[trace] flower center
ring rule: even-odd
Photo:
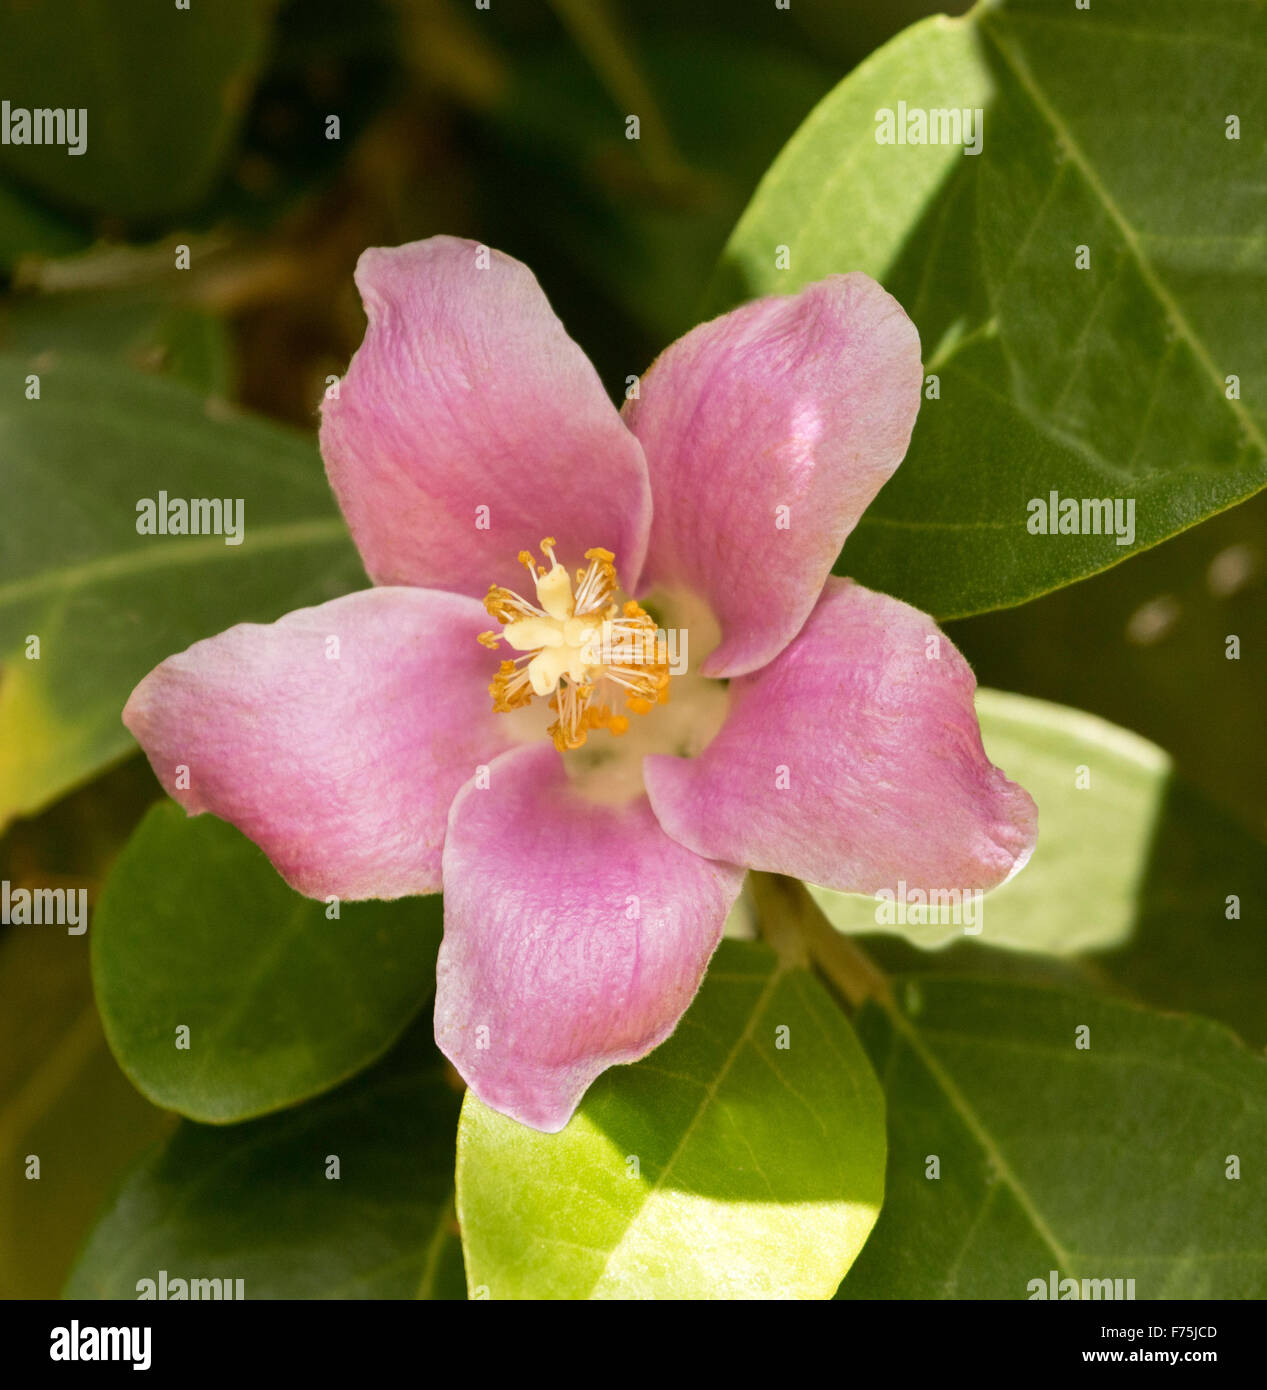
[[[625,710],[641,715],[667,701],[670,676],[666,647],[653,618],[635,601],[617,602],[618,581],[612,552],[597,548],[584,552],[589,568],[576,570],[576,589],[568,572],[555,557],[553,539],[546,538],[539,547],[549,566],[536,563],[528,550],[518,554],[534,583],[536,604],[509,589],[493,584],[484,602],[488,612],[502,624],[501,630],[481,633],[478,641],[496,651],[503,640],[520,656],[503,661],[489,689],[497,712],[508,712],[529,704],[536,697],[546,698],[557,717],[547,730],[560,752],[582,747],[591,729],[605,728],[615,735],[625,734],[630,722]]]

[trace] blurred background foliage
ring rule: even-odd
[[[797,0],[785,11],[769,0],[493,0],[497,22],[465,0],[194,0],[187,14],[160,3],[122,7],[107,0],[0,0],[0,93],[16,104],[90,108],[88,153],[50,161],[29,148],[0,145],[0,350],[53,361],[59,353],[84,354],[191,383],[203,392],[311,431],[327,375],[341,373],[363,330],[351,272],[361,249],[445,232],[471,236],[528,261],[572,334],[593,358],[613,394],[696,318],[722,245],[763,171],[817,100],[881,42],[925,13],[966,8],[917,0]],[[1173,755],[1179,772],[1260,836],[1267,828],[1267,749],[1261,736],[1267,620],[1263,598],[1267,501],[1262,496],[1122,566],[1020,608],[951,625],[982,683],[1085,708],[1149,737]],[[88,937],[0,930],[0,1297],[55,1295],[91,1215],[128,1161],[172,1124],[121,1076],[107,1051],[89,988]],[[0,876],[19,883],[87,888],[92,902],[109,864],[159,789],[135,756],[37,816],[13,823],[0,845]],[[32,1151],[58,1155],[37,1184],[24,1181],[22,1158]],[[1241,636],[1241,662],[1224,661],[1225,635]],[[190,245],[192,269],[174,269],[173,246]],[[625,139],[625,116],[640,114],[642,139]],[[1209,715],[1210,682],[1220,680],[1219,716]],[[330,114],[341,122],[337,141],[325,136]]]

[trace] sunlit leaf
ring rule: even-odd
[[[971,923],[963,910],[940,908],[940,921],[908,909],[906,922],[881,920],[887,906],[870,897],[838,893],[812,885],[809,891],[837,929],[861,934],[892,929],[921,947],[936,947],[967,935],[989,944],[1066,954],[1114,945],[1126,940],[1140,912],[1140,901],[1153,853],[1153,843],[1170,780],[1170,760],[1154,745],[1095,717],[1045,702],[988,690],[978,690],[977,708],[987,755],[1036,800],[1039,816],[1038,844],[1028,864],[1012,880],[982,898]],[[973,891],[973,884],[909,884],[910,889]],[[1223,908],[1218,884],[1211,885],[1210,908]]]
[[[829,1297],[868,1235],[881,1202],[885,1136],[878,1086],[847,1021],[808,969],[780,964],[766,946],[727,941],[720,948],[698,997],[671,1039],[638,1065],[610,1069],[593,1085],[570,1124],[557,1135],[539,1134],[467,1097],[458,1134],[458,1201],[470,1287],[477,1296],[500,1298],[632,1298]]]

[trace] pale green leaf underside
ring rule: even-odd
[[[1066,955],[1111,947],[1127,939],[1138,917],[1140,892],[1152,857],[1154,835],[1170,785],[1170,761],[1154,744],[1093,716],[1043,701],[984,689],[977,691],[977,709],[987,756],[1012,779],[1027,789],[1038,807],[1039,831],[1035,854],[1017,876],[982,899],[979,921],[884,922],[877,916],[883,906],[872,898],[809,886],[815,901],[837,930],[862,934],[893,930],[920,947],[933,948],[966,938],[987,944]],[[911,883],[910,888],[967,888],[971,885],[927,885]],[[1222,903],[1222,891],[1215,887],[1211,901]],[[965,924],[982,929],[965,933]]]
[[[876,1082],[849,1024],[813,976],[802,968],[781,966],[765,946],[727,941],[719,950],[699,995],[671,1039],[638,1065],[610,1069],[592,1087],[571,1123],[559,1135],[539,1135],[467,1097],[459,1129],[457,1187],[469,1284],[474,1295],[495,1298],[828,1298],[866,1239],[881,1204],[884,1155],[883,1110]],[[787,1049],[778,1047],[779,1027],[787,1027]]]

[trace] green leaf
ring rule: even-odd
[[[883,924],[877,919],[881,905],[874,898],[840,893],[810,885],[810,893],[837,930],[862,934],[891,929],[920,947],[935,948],[969,935],[984,943],[1066,955],[1118,945],[1128,938],[1140,912],[1140,897],[1153,856],[1154,839],[1170,781],[1170,761],[1158,747],[1096,717],[1045,702],[988,690],[977,691],[977,709],[987,754],[1009,777],[1027,789],[1039,808],[1038,844],[1028,865],[1013,879],[983,898],[971,932],[965,932],[966,920]],[[971,890],[971,885],[911,884],[910,888]],[[1222,888],[1213,887],[1208,906],[1222,910]]]
[[[108,1041],[125,1073],[150,1100],[198,1120],[231,1123],[288,1105],[335,1086],[384,1052],[431,995],[441,928],[440,897],[338,905],[339,917],[330,919],[326,903],[302,897],[285,885],[261,852],[233,828],[208,816],[190,819],[171,801],[153,807],[122,853],[106,884],[92,930],[93,981]],[[188,1028],[188,1047],[176,1046],[181,1027]]]
[[[1267,1015],[1263,1008],[1262,981],[1267,978],[1267,938],[1255,905],[1267,900],[1267,845],[1182,780],[1169,780],[1157,802],[1156,827],[1142,871],[1129,938],[1112,944],[1087,945],[1088,954],[1078,956],[995,949],[991,939],[996,927],[1024,932],[1026,924],[1012,912],[1018,901],[992,895],[985,900],[986,931],[930,953],[925,938],[912,928],[903,935],[876,935],[866,938],[866,950],[890,974],[931,972],[1084,988],[1101,995],[1107,990],[1156,1008],[1199,1014],[1226,1024],[1251,1046],[1267,1047]],[[1061,884],[1051,882],[1051,902],[1044,905],[1034,929],[1051,933],[1053,923],[1064,921],[1072,935],[1086,927],[1062,902],[1066,894],[1075,904],[1082,899],[1077,867],[1073,864]],[[826,909],[841,930],[876,931],[873,903],[857,899],[841,913],[839,902]],[[1008,908],[1004,921],[997,907]]]
[[[1051,990],[961,980],[912,978],[896,982],[901,1009],[867,1005],[859,1019],[860,1034],[885,1085],[891,1124],[886,1206],[871,1239],[839,1292],[844,1298],[1028,1298],[1030,1280],[1048,1281],[1049,1271],[1074,1279],[1134,1278],[1136,1298],[1260,1298],[1267,1294],[1267,1189],[1259,1157],[1267,1147],[1267,1064],[1217,1025]],[[1074,1045],[1079,1027],[1088,1028],[1089,1048]],[[932,1155],[939,1160],[940,1177],[926,1176]],[[1239,1178],[1229,1177],[1232,1155],[1240,1158]]]
[[[266,621],[364,585],[364,577],[311,443],[288,430],[243,415],[189,388],[101,362],[57,356],[49,360],[0,356],[0,487],[6,500],[7,522],[0,540],[0,723],[7,735],[0,747],[0,822],[39,808],[134,747],[118,716],[133,686],[163,658],[240,621]],[[136,503],[161,491],[171,498],[242,498],[245,524],[242,544],[228,545],[224,536],[138,535]],[[40,376],[40,399],[26,399],[27,373]],[[39,638],[39,659],[29,658],[31,636]]]
[[[139,222],[186,209],[205,193],[222,168],[243,116],[264,54],[274,0],[221,0],[180,10],[174,4],[119,6],[107,0],[29,0],[0,8],[0,87],[13,108],[87,111],[86,141],[80,154],[70,154],[66,145],[0,144],[0,168],[58,202]]]
[[[1267,977],[1267,938],[1258,906],[1267,900],[1267,847],[1234,819],[1179,781],[1168,788],[1141,893],[1138,921],[1130,940],[1088,959],[1093,979],[1161,1008],[1195,1012],[1222,1021],[1253,1046],[1267,1047],[1267,1012],[1263,1007],[1263,982]]]
[[[453,1217],[452,1151],[459,1096],[446,1080],[427,1028],[419,1027],[377,1068],[324,1098],[291,1111],[225,1130],[183,1123],[171,1141],[132,1172],[101,1216],[65,1288],[65,1297],[136,1299],[139,1280],[216,1278],[243,1281],[245,1298],[463,1298],[461,1253]],[[330,1158],[338,1158],[338,1177],[331,1177]]]
[[[879,1088],[848,1023],[807,968],[780,963],[764,945],[727,941],[722,944],[695,1002],[670,1040],[638,1065],[610,1069],[593,1085],[571,1123],[557,1135],[540,1134],[498,1114],[468,1094],[459,1128],[457,1186],[469,1285],[474,1295],[496,1298],[644,1298],[829,1297],[869,1234],[883,1197],[884,1118]]]
[[[1237,0],[1211,0],[1199,13],[1174,0],[1133,8],[1128,23],[1112,3],[1082,11],[1037,0],[978,5],[964,20],[931,19],[909,29],[866,61],[818,106],[769,171],[727,245],[714,289],[713,308],[767,292],[788,292],[831,273],[861,268],[883,280],[920,327],[927,373],[939,376],[940,399],[924,399],[908,457],[849,539],[840,567],[858,579],[945,618],[1016,604],[1109,566],[1256,492],[1267,480],[1267,354],[1259,327],[1267,316],[1267,184],[1253,175],[1267,153],[1267,92],[1259,79],[1258,10]],[[1116,534],[1031,535],[1028,503],[1056,491],[1063,498],[1118,498],[1135,504],[1134,542],[1119,546]],[[877,144],[877,111],[908,108],[984,110],[982,153],[966,157],[960,145]],[[1229,112],[1241,119],[1240,140],[1225,138]],[[1090,269],[1074,266],[1078,246],[1090,247]],[[779,246],[789,248],[790,270],[776,268]],[[1239,378],[1239,397],[1230,399],[1229,376]]]

